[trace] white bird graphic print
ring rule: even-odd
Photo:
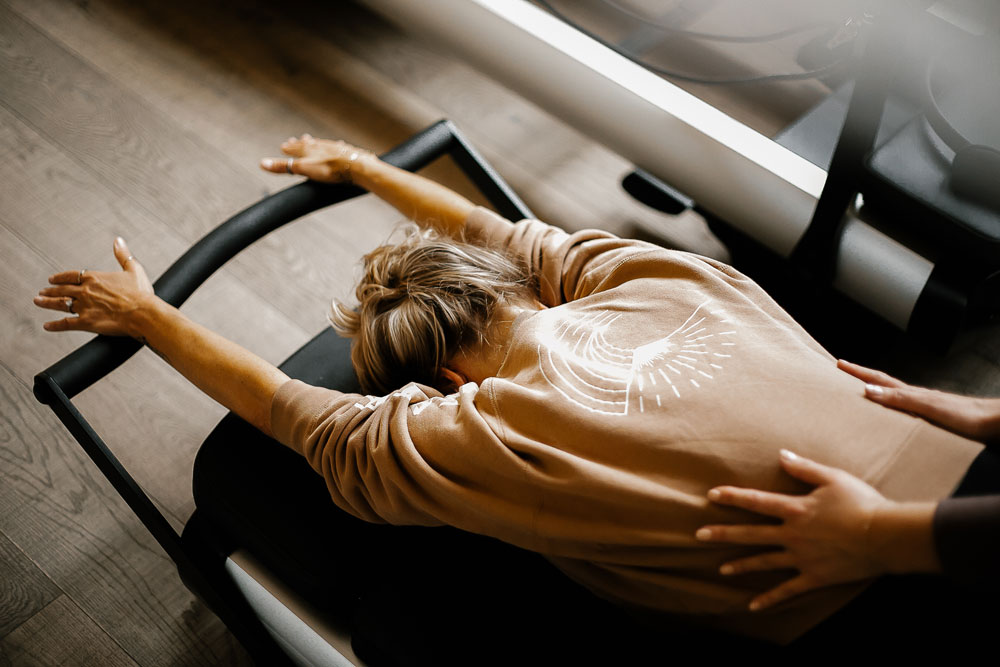
[[[543,334],[538,347],[539,368],[547,381],[566,399],[591,411],[614,416],[621,416],[663,407],[686,393],[700,389],[703,383],[714,381],[736,348],[737,329],[723,311],[714,309],[708,300],[697,307],[686,320],[669,334],[634,348],[626,348],[613,344],[614,323],[623,315],[619,312],[600,311],[566,322]]]

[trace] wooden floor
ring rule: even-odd
[[[616,185],[629,164],[452,58],[432,50],[350,3],[297,0],[179,0],[168,2],[117,0],[0,0],[0,460],[0,665],[247,665],[248,659],[226,630],[181,584],[170,562],[46,408],[37,405],[30,392],[32,376],[89,338],[88,334],[45,334],[40,325],[47,318],[29,302],[49,274],[61,269],[112,268],[111,240],[120,233],[154,277],[212,226],[249,204],[291,180],[259,172],[255,165],[287,136],[307,131],[383,150],[442,116],[453,118],[543,219],[574,229],[597,225],[625,234],[651,230],[669,243],[724,258],[725,252],[694,215],[668,220],[630,201]],[[359,255],[387,236],[399,216],[369,197],[309,218],[260,242],[208,281],[184,308],[193,317],[277,364],[323,327],[330,296],[345,296]],[[191,465],[198,444],[224,412],[145,350],[77,403],[178,529],[192,512]],[[989,329],[965,337],[948,357],[936,357],[908,344],[899,346],[885,363],[911,378],[969,392],[1000,393],[1000,335]],[[469,189],[451,166],[433,167],[430,174],[467,193]]]

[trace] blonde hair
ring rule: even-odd
[[[334,299],[330,315],[331,325],[341,335],[353,338],[351,358],[363,391],[368,393],[385,394],[413,381],[445,389],[440,371],[457,352],[468,346],[487,343],[497,304],[529,298],[532,293],[527,269],[500,252],[461,241],[437,238],[433,232],[419,231],[414,227],[401,243],[384,245],[363,257],[363,273],[355,292],[359,306],[352,308]]]

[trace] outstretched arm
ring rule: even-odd
[[[289,379],[283,372],[249,351],[198,324],[156,296],[141,264],[133,258],[122,238],[115,240],[114,254],[122,270],[110,272],[66,271],[50,276],[49,285],[33,300],[37,306],[74,315],[44,324],[47,331],[82,330],[106,335],[129,336],[145,342],[198,388],[270,436],[270,407],[276,391]],[[292,158],[262,159],[261,166],[268,171],[300,174],[324,182],[352,182],[375,193],[423,226],[432,226],[449,235],[458,234],[474,206],[470,201],[435,182],[384,163],[373,154],[338,141],[323,141],[304,135],[300,139],[289,138],[281,149]]]
[[[130,253],[124,241],[119,237],[114,243],[114,254],[122,270],[113,272],[69,271],[58,273],[49,278],[50,287],[41,290],[33,302],[40,307],[76,315],[48,322],[43,327],[49,331],[79,330],[115,336],[127,335],[145,342],[185,377],[208,395],[265,433],[271,435],[270,414],[271,401],[277,389],[289,379],[282,371],[245,349],[189,319],[177,309],[157,297],[142,266]]]
[[[306,134],[299,138],[290,138],[282,144],[281,150],[291,158],[266,158],[261,161],[261,167],[267,171],[302,175],[314,180],[333,183],[351,182],[371,192],[392,205],[405,215],[423,227],[432,227],[445,234],[454,236],[460,233],[468,216],[476,206],[469,200],[446,187],[424,177],[383,162],[374,154],[343,142],[317,139]]]

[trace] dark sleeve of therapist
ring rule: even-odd
[[[1000,495],[948,498],[938,504],[933,520],[933,534],[942,573],[969,585],[991,583],[990,588],[1000,588],[1000,577],[997,566],[1000,561]]]
[[[796,575],[750,602],[752,610],[762,609],[809,590],[894,573],[939,572],[963,582],[1000,589],[1000,497],[1000,485],[1000,457],[986,449],[972,466],[955,497],[938,502],[897,502],[886,499],[870,485],[848,473],[783,451],[780,465],[789,474],[816,487],[809,495],[791,496],[735,487],[718,487],[709,491],[709,499],[781,519],[778,525],[720,525],[703,527],[696,532],[699,540],[781,547],[772,551],[724,564],[720,570],[727,575],[766,570],[787,569],[798,570]],[[963,436],[989,443],[1000,438],[1000,399],[972,398],[908,385],[880,372],[841,361],[838,367],[866,382],[865,397],[889,407],[911,412]]]

